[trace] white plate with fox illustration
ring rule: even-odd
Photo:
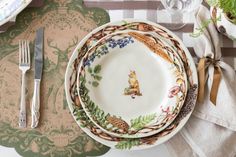
[[[70,112],[80,128],[89,136],[95,140],[109,147],[118,149],[123,150],[140,150],[150,148],[161,144],[165,142],[170,139],[180,131],[186,123],[193,112],[197,97],[198,89],[198,78],[196,69],[195,64],[191,55],[188,50],[184,45],[182,41],[173,33],[165,28],[155,23],[149,21],[143,20],[130,19],[126,19],[121,21],[113,22],[107,24],[99,27],[94,30],[85,37],[76,47],[70,59],[66,70],[65,79],[65,89],[66,97],[68,105]],[[137,138],[133,139],[129,138],[119,138],[115,136],[108,134],[95,125],[87,116],[80,103],[77,90],[78,65],[80,64],[82,57],[86,55],[89,48],[93,47],[101,38],[101,37],[105,37],[113,33],[125,30],[135,30],[145,32],[143,33],[150,32],[162,37],[177,53],[180,57],[183,62],[188,79],[188,90],[185,102],[180,111],[178,115],[170,125],[160,132],[151,136],[143,138]]]
[[[183,65],[180,59],[176,53],[170,51],[167,47],[166,43],[161,41],[149,33],[144,34],[137,31],[131,31],[127,32],[117,33],[108,36],[102,39],[93,47],[89,50],[87,55],[83,58],[79,68],[78,84],[77,84],[79,96],[83,107],[88,117],[99,127],[105,132],[118,137],[133,138],[137,138],[149,136],[158,133],[167,127],[175,118],[183,105],[187,91],[187,80]]]

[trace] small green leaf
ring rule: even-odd
[[[85,81],[85,78],[81,75],[79,78],[79,79],[81,82]]]
[[[102,78],[102,77],[98,75],[94,75],[94,79],[98,80],[99,82]]]
[[[93,80],[92,85],[94,87],[96,87],[100,84],[98,82],[94,81]]]
[[[91,67],[88,67],[88,72],[91,73],[93,72],[91,71],[93,71]]]
[[[92,73],[91,72],[91,76],[94,77],[96,75]]]
[[[96,65],[94,69],[94,73],[96,73],[96,74],[100,72],[101,70],[101,65]]]

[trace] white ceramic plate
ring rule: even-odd
[[[151,22],[142,20],[126,19],[127,20],[110,23],[97,28],[86,36],[78,45],[74,51],[72,55],[68,64],[65,76],[65,86],[66,96],[69,108],[74,118],[83,131],[87,133],[91,137],[97,141],[105,145],[110,147],[124,150],[128,149],[133,150],[144,149],[152,147],[160,144],[168,140],[176,134],[185,124],[189,118],[194,108],[197,97],[198,83],[198,79],[196,70],[195,65],[191,56],[189,52],[180,39],[170,31],[159,25]],[[85,112],[80,104],[76,86],[78,67],[82,58],[91,47],[100,39],[112,33],[124,30],[136,30],[146,32],[151,32],[156,34],[164,38],[166,42],[174,48],[179,55],[184,64],[185,70],[187,74],[189,86],[188,91],[185,102],[180,112],[173,122],[166,128],[162,131],[156,134],[149,137],[132,139],[128,138],[118,138],[110,135],[104,132],[93,123],[90,120],[87,116]]]
[[[143,33],[136,31],[131,31],[125,32],[121,32],[109,35],[103,38],[93,47],[89,50],[83,60],[79,70],[78,83],[77,85],[82,106],[91,120],[104,131],[114,136],[128,138],[135,138],[146,137],[157,133],[164,129],[172,122],[179,112],[184,102],[187,91],[187,80],[183,65],[181,64],[181,60],[175,52],[170,50],[171,48],[160,40],[148,33]]]
[[[0,26],[4,24],[17,15],[25,8],[29,5],[28,4],[33,0],[0,0]]]

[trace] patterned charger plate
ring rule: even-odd
[[[73,116],[76,121],[83,131],[87,133],[90,137],[103,144],[110,147],[120,149],[129,149],[133,150],[149,148],[162,143],[166,141],[172,137],[182,128],[189,118],[194,108],[196,102],[198,86],[198,79],[196,70],[195,65],[191,56],[188,50],[183,44],[180,39],[171,32],[159,25],[151,22],[139,20],[127,19],[127,20],[109,23],[98,28],[89,34],[79,43],[69,61],[66,72],[65,77],[65,88],[68,105]],[[142,138],[122,138],[116,137],[106,133],[94,124],[88,117],[82,107],[80,103],[76,85],[78,73],[78,67],[81,61],[82,57],[84,57],[89,49],[95,45],[100,39],[110,34],[120,31],[124,31],[125,30],[135,30],[143,32],[150,32],[155,34],[161,37],[177,52],[181,59],[184,65],[185,70],[188,78],[188,92],[183,107],[178,115],[170,125],[160,132],[151,136],[146,137]]]
[[[28,4],[33,0],[0,0],[0,26],[4,24],[10,20],[10,19],[19,14],[22,10],[28,6]]]
[[[79,68],[79,74],[77,84],[79,96],[83,109],[94,124],[102,130],[114,136],[128,138],[135,138],[146,137],[158,133],[168,126],[172,122],[179,112],[184,102],[187,92],[187,80],[185,71],[181,60],[175,52],[166,44],[158,38],[154,37],[149,33],[143,33],[136,31],[127,31],[109,35],[103,38],[92,47],[82,61]]]

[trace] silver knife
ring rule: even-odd
[[[38,125],[40,114],[39,110],[40,108],[40,84],[42,75],[43,65],[43,50],[44,34],[44,30],[43,28],[39,28],[36,33],[35,46],[34,51],[35,69],[34,87],[34,92],[32,102],[32,106],[31,111],[32,117],[31,128],[36,128]]]

